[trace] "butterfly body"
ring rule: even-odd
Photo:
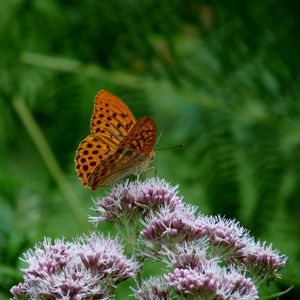
[[[153,159],[155,154],[153,150],[156,137],[156,126],[154,122],[151,118],[146,116],[137,121],[127,106],[118,98],[107,91],[102,90],[96,94],[95,101],[94,110],[91,121],[91,134],[80,143],[76,153],[75,163],[77,174],[83,185],[94,190],[115,183],[124,177],[133,174],[140,174],[147,168]]]

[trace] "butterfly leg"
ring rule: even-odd
[[[156,173],[157,170],[155,166],[154,166],[152,167],[151,167],[145,170],[146,171],[154,170],[152,171],[154,171],[153,175],[154,173],[154,177],[157,177],[157,171]]]
[[[157,170],[155,166],[154,165],[151,169],[153,170],[153,174],[156,179],[157,176]]]
[[[136,191],[136,199],[138,199],[138,188],[140,176],[140,173],[138,173],[136,174],[137,178],[135,183]]]

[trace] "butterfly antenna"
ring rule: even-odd
[[[155,144],[154,147],[155,149],[155,147],[159,142],[162,135],[162,131],[161,131]]]
[[[184,147],[184,144],[181,144],[179,145],[168,147],[163,148],[155,149],[157,151],[164,150],[175,149]]]

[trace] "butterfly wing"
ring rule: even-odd
[[[153,149],[155,143],[156,137],[156,125],[154,121],[149,117],[145,116],[138,121],[126,137],[122,141],[119,146],[119,149],[125,149],[132,150],[143,153],[147,157]]]
[[[130,110],[120,99],[104,89],[96,94],[93,115],[92,115],[90,127],[91,127],[91,134],[98,136],[102,140],[107,143],[113,146],[117,147],[122,139],[127,136],[129,132],[137,122],[135,118]]]
[[[91,135],[86,138],[80,143],[76,152],[75,163],[75,167],[79,178],[84,186],[88,186],[88,178],[95,168],[99,163],[107,158],[107,156],[114,152],[116,148],[112,148],[108,143],[101,142],[99,138]]]
[[[125,176],[138,172],[146,167],[151,162],[153,149],[156,138],[156,126],[153,120],[148,117],[144,117],[139,120],[128,134],[122,141],[116,151],[100,163],[90,175],[88,179],[88,184],[92,189],[96,189],[102,186],[110,185],[116,182]]]
[[[138,161],[144,159],[144,155],[140,153],[135,152],[131,150],[122,149],[118,149],[116,152],[109,156],[97,166],[94,170],[90,175],[88,179],[88,186],[93,190],[98,189],[102,187],[111,185],[123,178],[123,177],[134,173],[137,160]]]
[[[79,178],[84,186],[88,186],[88,179],[97,165],[104,161],[118,149],[120,143],[133,127],[136,123],[136,120],[129,109],[120,99],[104,89],[96,94],[95,99],[94,109],[91,121],[91,134],[80,143],[76,152],[75,163],[75,167]]]

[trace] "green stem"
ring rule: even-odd
[[[124,224],[125,232],[127,240],[129,243],[131,247],[131,251],[134,256],[136,255],[136,235],[133,229],[133,226],[129,223],[130,221],[130,217],[128,223],[125,219],[124,222]]]
[[[128,222],[124,220],[124,226],[126,234],[127,241],[128,241],[131,247],[131,250],[132,254],[141,266],[139,271],[137,274],[136,278],[136,282],[137,286],[140,286],[141,285],[143,269],[143,256],[142,258],[139,254],[139,252],[138,235],[136,231],[136,226],[132,223],[130,218],[127,219],[129,220]]]
[[[79,222],[83,228],[88,229],[88,224],[86,220],[86,213],[81,205],[80,201],[77,197],[59,165],[48,143],[42,132],[28,108],[23,100],[19,98],[15,98],[13,101],[13,105],[16,111],[28,132],[32,139],[39,152],[47,167],[50,173],[53,177],[61,191],[69,206],[74,216]]]
[[[264,297],[259,298],[265,300],[268,299],[278,298],[278,297],[283,295],[287,293],[291,290],[292,290],[294,286],[293,285],[291,286],[287,289],[284,291],[273,294],[265,297]]]

